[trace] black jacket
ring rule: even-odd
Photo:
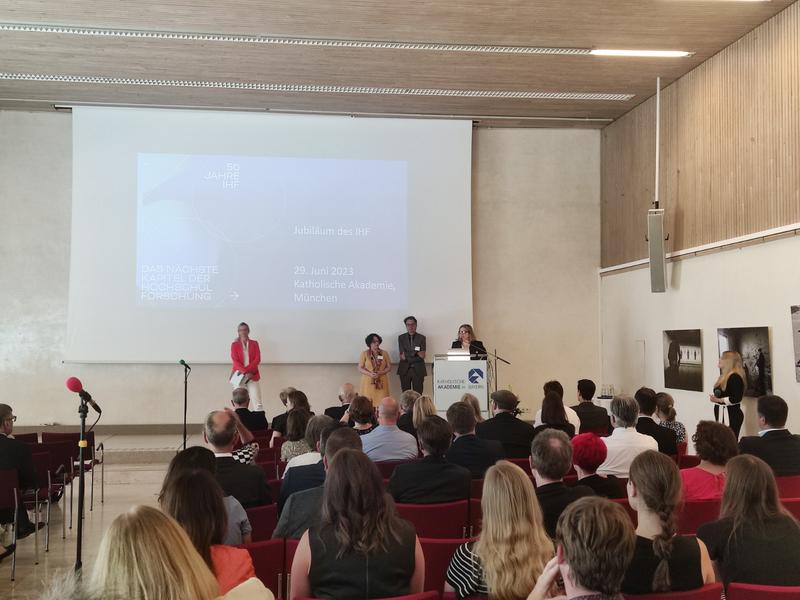
[[[470,345],[470,352],[474,359],[484,358],[487,353],[486,349],[482,341],[478,340],[473,340]],[[458,340],[454,340],[451,345],[451,349],[462,349],[462,343]]]
[[[594,474],[578,480],[577,484],[591,488],[595,493],[595,495],[611,499],[619,499],[627,497],[625,485],[620,480],[613,476],[604,477]]]
[[[424,504],[450,502],[469,499],[471,489],[471,476],[469,470],[458,465],[451,464],[443,457],[427,456],[419,460],[409,463],[396,465],[389,482],[388,491],[398,503]]]
[[[269,429],[268,422],[264,411],[251,411],[247,408],[237,408],[235,411],[241,420],[244,427],[251,431],[263,431]]]
[[[536,493],[543,515],[545,528],[552,539],[555,537],[557,521],[559,517],[568,505],[580,498],[587,496],[594,496],[595,494],[591,488],[581,485],[577,485],[573,487],[568,487],[562,482],[557,482],[537,487]]]
[[[449,463],[459,465],[468,469],[473,479],[483,479],[487,469],[504,456],[503,448],[499,441],[481,439],[474,435],[463,435],[454,440],[445,457]]]
[[[216,457],[216,478],[226,495],[231,495],[235,498],[246,508],[268,504],[272,503],[271,493],[262,469],[256,466],[239,463],[231,457]]]
[[[29,445],[1,434],[0,435],[0,469],[13,469],[17,471],[19,480],[20,489],[29,489],[36,487],[36,475],[34,469],[32,458],[32,452]]]
[[[800,475],[800,435],[792,434],[786,429],[765,432],[762,436],[751,436],[743,437],[739,442],[740,452],[757,456],[769,464],[776,476],[787,476]]]
[[[659,425],[650,417],[640,416],[636,425],[636,431],[653,437],[658,443],[659,452],[672,456],[677,455],[677,435],[675,431]]]
[[[399,416],[397,423],[398,428],[403,431],[412,435],[416,438],[417,437],[417,433],[416,429],[413,424],[413,419],[412,414],[411,412],[405,413]]]
[[[502,444],[506,458],[525,458],[530,456],[530,448],[534,433],[534,427],[530,424],[517,418],[512,413],[502,412],[476,426],[476,432],[479,438],[487,440],[497,440]]]
[[[580,429],[579,433],[592,432],[596,433],[605,429],[605,433],[600,435],[606,435],[610,434],[612,428],[610,418],[605,408],[595,405],[591,402],[580,402],[579,404],[571,407],[578,415],[580,420]]]
[[[286,472],[281,485],[280,494],[278,501],[278,508],[279,514],[283,509],[286,502],[293,493],[317,487],[323,484],[325,480],[325,470],[323,462],[314,463],[316,464],[293,467]]]
[[[332,418],[337,422],[339,422],[348,408],[349,408],[349,404],[345,405],[333,406],[325,409],[324,414]]]

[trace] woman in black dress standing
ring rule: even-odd
[[[720,358],[719,365],[721,373],[714,385],[713,392],[709,397],[711,401],[715,403],[714,412],[716,421],[720,421],[720,411],[724,408],[728,412],[729,425],[738,439],[744,418],[740,403],[743,397],[746,385],[746,376],[741,355],[735,351],[725,351]],[[721,419],[724,423],[724,411]]]

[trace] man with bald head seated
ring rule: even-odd
[[[204,430],[204,436],[206,441],[215,454],[216,462],[216,478],[226,495],[230,495],[237,499],[245,508],[272,503],[270,491],[263,471],[257,466],[237,462],[233,456],[233,450],[239,437],[235,413],[224,411],[212,411],[207,417]]]
[[[390,397],[386,397],[380,403],[378,413],[379,426],[369,433],[362,437],[363,450],[372,461],[380,461],[412,460],[418,458],[419,452],[416,439],[411,435],[399,429],[397,423],[399,416],[399,407],[397,401]]]
[[[325,409],[324,414],[332,418],[336,421],[340,421],[349,407],[356,394],[356,393],[353,383],[344,383],[340,388],[338,398],[341,405],[330,407]]]

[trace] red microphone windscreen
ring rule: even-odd
[[[71,377],[66,380],[66,386],[69,390],[73,392],[78,393],[82,391],[82,383],[77,377]]]

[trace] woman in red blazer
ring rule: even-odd
[[[258,412],[263,410],[260,394],[260,387],[258,383],[260,379],[259,365],[261,358],[258,342],[249,338],[250,329],[247,323],[241,322],[238,327],[238,338],[231,345],[232,373],[237,372],[245,374],[241,387],[246,387],[252,404]]]

